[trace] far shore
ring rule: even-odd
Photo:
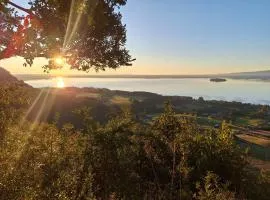
[[[59,77],[70,78],[131,78],[150,79],[174,79],[195,78],[206,78],[204,79],[216,78],[217,75],[61,75],[41,74],[14,74],[19,80],[28,81],[35,80],[39,80],[50,79]],[[261,81],[265,81],[270,82],[270,76],[263,77],[259,77],[249,76],[251,77],[232,76],[228,75],[230,76],[218,76],[221,78],[231,79],[238,80],[248,80]]]

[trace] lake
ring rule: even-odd
[[[208,100],[214,100],[237,101],[247,103],[262,104],[266,104],[270,105],[270,82],[265,81],[247,80],[235,80],[229,79],[225,82],[211,82],[206,78],[186,78],[172,79],[166,78],[154,79],[132,78],[52,78],[54,79],[31,80],[25,82],[32,86],[37,88],[48,87],[77,87],[81,88],[84,87],[107,88],[112,90],[135,91],[143,91],[161,94],[162,95],[190,96],[195,98],[202,97]]]

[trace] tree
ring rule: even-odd
[[[202,103],[205,102],[203,97],[199,97],[198,100],[201,104]]]
[[[194,195],[195,199],[200,200],[236,200],[235,195],[235,194],[228,189],[229,184],[220,184],[220,179],[216,174],[209,172],[208,172],[206,177],[204,179],[204,186],[201,186],[199,183],[197,187],[199,191],[198,194],[196,194]]]
[[[260,174],[246,163],[246,154],[233,142],[233,138],[227,124],[223,123],[221,130],[199,130],[196,121],[185,117],[176,116],[171,105],[167,103],[165,107],[165,112],[149,123],[141,123],[134,119],[130,113],[124,113],[112,119],[104,125],[96,123],[90,114],[91,110],[84,108],[77,111],[84,125],[78,130],[71,124],[67,124],[60,128],[56,126],[58,116],[53,124],[41,124],[33,129],[31,123],[18,124],[10,123],[0,146],[0,199],[121,199],[197,199],[201,200],[208,199],[251,199],[269,199],[269,176],[266,172]],[[14,88],[9,88],[9,90],[0,90],[0,108],[7,112],[5,108],[20,107],[24,105],[12,105],[27,92]]]
[[[29,88],[28,87],[24,87],[24,85],[20,85],[20,82],[10,83],[6,82],[2,84],[0,82],[0,144],[1,146],[1,142],[4,138],[7,130],[10,124],[14,123],[20,119],[21,114],[25,108],[29,106],[30,99],[32,98],[35,92],[31,92]]]
[[[49,59],[48,65],[42,67],[46,70],[61,67],[66,63],[70,65],[73,69],[87,71],[93,68],[97,71],[109,68],[117,68],[121,66],[130,66],[133,60],[129,54],[129,51],[125,48],[126,40],[126,28],[122,21],[122,16],[119,9],[126,4],[126,0],[68,0],[64,1],[60,0],[37,0],[29,1],[30,8],[28,9],[22,7],[9,0],[0,0],[0,34],[0,59],[8,58],[14,56],[20,56],[24,57],[26,61],[25,65],[32,65],[35,57],[44,57]],[[20,14],[21,12],[26,13],[26,15]]]

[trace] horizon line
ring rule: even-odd
[[[17,76],[24,75],[29,75],[29,76],[33,75],[52,76],[90,76],[205,76],[222,75],[226,75],[244,73],[251,73],[266,72],[270,72],[270,68],[269,70],[249,71],[231,72],[220,73],[206,74],[97,74],[99,73],[93,74],[84,73],[86,74],[61,74],[41,73],[33,73],[29,74],[25,73],[11,73],[14,75],[19,75]]]

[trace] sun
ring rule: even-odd
[[[65,84],[63,78],[59,77],[61,78],[57,78],[57,88],[64,88],[65,86]]]
[[[66,62],[64,61],[63,57],[59,56],[60,57],[56,57],[54,60],[54,61],[56,64],[57,65],[61,66],[62,65]]]

